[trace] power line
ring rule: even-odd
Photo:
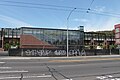
[[[120,14],[119,13],[115,13],[111,12],[113,13],[103,11],[101,12],[97,12],[96,10],[92,10],[91,7],[93,3],[95,0],[92,0],[88,9],[86,12],[86,13],[90,13],[95,14],[106,16],[118,17],[119,17]],[[117,15],[118,16],[116,16],[116,15]]]
[[[88,7],[87,12],[88,14],[90,10],[91,12],[91,7],[94,1],[95,0],[92,0],[89,7]]]
[[[89,12],[89,13],[98,15],[107,16],[115,17],[120,18],[120,16],[118,16],[110,14],[99,13],[93,12]]]
[[[91,7],[94,1],[95,0],[92,0],[90,4],[89,9]]]
[[[113,13],[105,12],[101,12],[103,13],[111,15],[118,15],[119,17],[120,14],[119,13],[115,13],[111,12]]]
[[[29,6],[21,5],[9,4],[1,4],[0,2],[0,5],[5,6],[10,6],[21,7],[30,8],[43,9],[55,10],[60,11],[71,11],[71,9],[67,9],[57,8],[51,8],[45,7],[33,6]],[[85,10],[79,10],[77,11],[73,11],[76,12],[85,12]],[[77,9],[77,8],[76,7],[76,9]]]
[[[16,5],[4,4],[0,4],[1,5],[6,6],[10,6],[21,7],[30,8],[43,9],[55,10],[60,11],[71,11],[71,9],[65,9],[53,8],[49,8],[41,7],[29,6]],[[95,15],[99,14],[98,15],[108,16],[115,17],[119,17],[117,16],[111,15],[99,13],[93,12],[87,12],[91,14],[97,14]],[[73,11],[76,12],[84,12],[85,14],[86,10],[81,10],[83,11],[78,10],[80,11]]]
[[[28,2],[30,3],[26,2],[24,2],[12,1],[4,0],[0,0],[0,1],[10,3],[25,4],[33,5],[44,6],[54,7],[65,8],[71,8],[69,9],[74,8],[76,7],[73,7],[67,6],[63,6],[53,5],[48,5],[44,4],[32,3]],[[88,9],[84,8],[77,7],[75,8],[79,9],[83,10],[87,10],[98,12],[95,10],[91,10],[90,8],[93,3],[95,0],[92,0],[90,4],[90,7]],[[116,15],[120,15],[120,14],[116,13],[105,12],[101,12],[104,13]],[[88,11],[88,12],[89,12],[90,11]]]
[[[1,4],[0,2],[0,5],[6,6],[10,6],[21,7],[31,8],[44,9],[57,10],[66,11],[70,11],[70,9],[65,9],[53,8],[47,8],[43,7],[31,6],[26,6],[20,5],[8,4]]]
[[[24,2],[12,1],[4,0],[0,0],[0,1],[10,3],[25,4],[34,5],[36,5],[41,6],[39,5],[44,6],[53,7],[66,8],[71,8],[69,9],[73,8],[75,7],[66,6],[64,6],[52,5],[42,4],[38,3],[40,4],[36,3],[29,3],[31,2],[27,3],[29,2]],[[83,8],[79,8],[77,9],[88,10],[84,8]]]
[[[10,1],[2,0],[2,2],[14,3],[23,4],[29,4],[29,6],[23,5],[9,4],[0,4],[1,5],[5,6],[9,6],[22,7],[31,8],[44,9],[56,10],[61,11],[70,11],[72,10],[70,9],[74,7],[62,6],[52,5],[40,4],[34,3],[35,4],[31,3],[19,2]],[[98,12],[95,10],[89,10],[88,12],[88,9],[83,8],[79,8],[79,6],[76,11],[73,12],[86,12],[87,9],[87,13],[94,14],[102,15],[105,16],[118,17],[120,17],[117,15],[120,15],[120,14],[115,13],[103,12]],[[48,7],[39,7],[41,6],[40,5],[44,6],[50,6]],[[31,6],[32,5],[39,5],[40,6]],[[95,1],[93,0],[92,0],[91,4]],[[68,9],[63,9],[63,8],[67,8]],[[50,9],[50,7],[51,7],[51,8]]]

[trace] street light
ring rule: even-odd
[[[68,39],[68,28],[69,24],[68,26],[69,21],[69,17],[70,17],[72,13],[76,8],[75,8],[71,10],[67,18],[67,57],[69,57],[69,52],[68,54],[69,47],[69,45],[68,42],[69,44]]]

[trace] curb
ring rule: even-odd
[[[6,60],[9,59],[7,60],[12,59],[15,60],[13,59],[22,60],[26,59],[24,60],[37,59],[72,59],[77,58],[81,59],[86,58],[102,58],[103,56],[103,58],[116,57],[120,57],[120,55],[101,55],[97,56],[80,56],[66,57],[14,57],[12,56],[13,57],[9,56],[5,57],[7,56],[3,57],[3,55],[0,59],[0,60],[4,59],[2,60]]]

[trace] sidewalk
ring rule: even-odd
[[[96,56],[77,56],[63,57],[25,57],[11,56],[2,56],[1,55],[0,60],[4,59],[2,60],[7,59],[19,59],[20,60],[25,59],[29,59],[27,60],[32,59],[78,59],[91,58],[120,58],[120,55],[98,55]]]

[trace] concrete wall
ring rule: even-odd
[[[47,49],[33,48],[28,48],[24,49],[26,48],[23,48],[19,49],[10,49],[9,52],[9,56],[25,56],[32,57],[30,56],[37,57],[47,57],[54,56],[52,57],[57,56],[66,56],[67,52],[66,54],[66,50],[58,49]],[[96,50],[98,49],[90,50],[86,50],[82,51],[84,50],[75,49],[73,50],[69,50],[69,56],[87,56],[102,55],[110,55],[110,50],[108,49],[102,49]],[[112,51],[111,49],[111,54],[119,54],[119,50],[117,49],[113,49]]]

